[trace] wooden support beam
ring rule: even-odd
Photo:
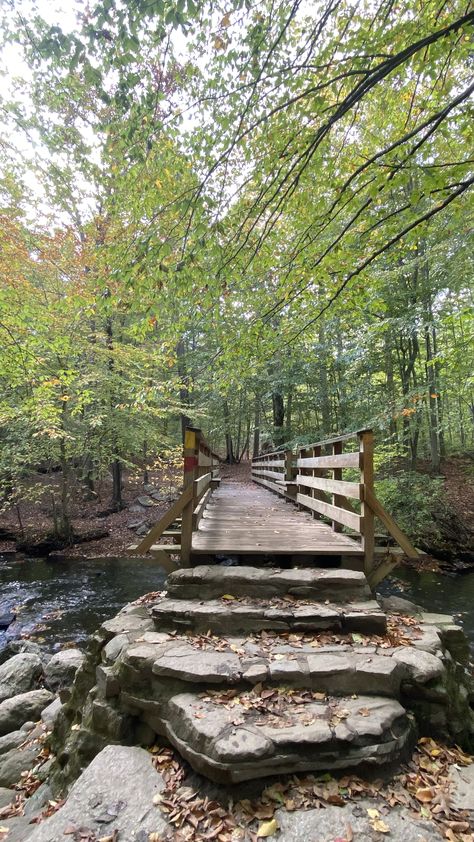
[[[160,520],[148,533],[136,547],[133,551],[136,554],[143,554],[147,552],[153,543],[155,543],[162,535],[165,530],[176,520],[178,515],[182,512],[184,508],[192,499],[192,486],[189,486],[180,497],[163,516]]]
[[[370,508],[374,515],[378,517],[398,544],[409,558],[414,559],[419,558],[419,554],[406,535],[401,530],[393,519],[386,511],[377,499],[371,489],[365,488],[364,492],[366,505]]]
[[[177,564],[164,552],[156,550],[153,554],[154,559],[168,574],[173,572],[179,569],[179,565]]]

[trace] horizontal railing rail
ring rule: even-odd
[[[294,458],[291,450],[277,451],[270,453],[265,453],[253,458],[251,465],[252,479],[256,482],[283,496],[291,496],[291,487],[294,487],[293,476],[293,462]]]

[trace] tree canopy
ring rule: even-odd
[[[187,420],[203,426],[214,445],[237,457],[265,440],[280,445],[374,425],[391,456],[429,456],[436,471],[442,454],[472,446],[474,407],[469,351],[472,340],[472,210],[473,158],[472,8],[462,2],[329,0],[310,4],[297,0],[219,2],[102,0],[65,19],[23,0],[3,5],[1,192],[2,237],[0,308],[0,479],[5,500],[13,499],[32,470],[43,460],[63,465],[65,511],[71,473],[89,485],[112,468],[115,502],[120,505],[121,470],[150,460],[177,441]]]

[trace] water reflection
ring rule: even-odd
[[[410,568],[401,568],[396,570],[393,577],[382,584],[379,589],[384,595],[395,594],[402,596],[420,605],[428,612],[454,615],[457,622],[463,625],[464,630],[474,650],[474,571],[464,574],[450,575],[431,572],[419,572]]]
[[[6,638],[31,634],[31,639],[38,641],[49,648],[57,648],[70,640],[84,643],[87,637],[106,619],[116,614],[124,604],[150,591],[162,589],[165,573],[155,562],[140,559],[51,561],[40,559],[25,559],[0,558],[0,615],[13,611],[17,613],[17,618],[6,633],[0,631],[0,650],[3,646]]]

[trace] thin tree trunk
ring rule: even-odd
[[[253,446],[253,458],[255,458],[259,455],[260,451],[260,398],[257,394],[255,398],[254,423]]]
[[[186,364],[186,349],[184,339],[180,339],[176,346],[177,367],[180,378],[179,396],[182,407],[190,407],[189,377]],[[186,427],[191,426],[191,420],[187,411],[182,410],[181,415],[181,423],[182,441],[184,441]]]

